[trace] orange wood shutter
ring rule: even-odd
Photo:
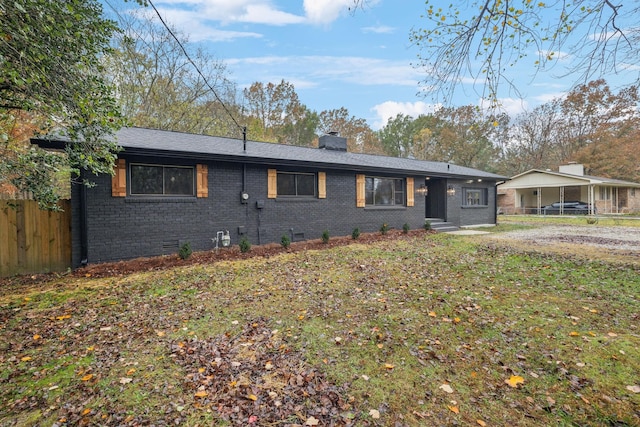
[[[197,164],[196,169],[197,191],[197,198],[208,198],[208,166],[204,164]]]
[[[318,198],[322,199],[326,198],[326,173],[324,172],[318,172]]]
[[[413,207],[415,202],[414,199],[414,178],[412,177],[407,177],[406,179],[407,195],[407,206],[409,207]]]
[[[267,197],[272,199],[277,197],[277,170],[275,169],[268,169],[268,192]]]
[[[124,159],[117,159],[114,168],[114,174],[112,177],[112,197],[126,197],[126,163]]]
[[[365,174],[356,174],[356,207],[365,207]]]

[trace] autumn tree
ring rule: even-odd
[[[117,29],[115,22],[103,19],[101,2],[93,0],[72,0],[60,1],[38,0],[17,0],[0,2],[0,123],[4,126],[0,131],[0,181],[12,184],[20,190],[31,192],[42,208],[55,209],[60,195],[56,192],[54,178],[58,170],[67,167],[77,174],[83,169],[91,173],[111,173],[117,145],[110,136],[123,122],[110,86],[104,80],[101,58],[108,51],[111,38]],[[24,111],[35,125],[37,135],[62,129],[69,140],[65,155],[54,154],[16,143],[12,129],[23,116]]]
[[[193,47],[186,36],[174,28],[167,28],[145,9],[118,13],[118,21],[122,31],[115,41],[115,48],[107,60],[109,77],[117,89],[118,101],[124,115],[136,126],[201,134],[222,135],[239,135],[240,124],[234,121],[240,118],[236,100],[235,86],[229,79],[225,64],[202,49]]]
[[[313,112],[301,103],[293,85],[283,80],[279,84],[255,82],[248,88],[244,89],[244,111],[249,123],[249,133],[252,139],[301,146],[311,146],[315,137],[315,132],[318,122],[317,114]]]
[[[349,151],[353,152],[373,154],[382,154],[384,151],[377,136],[367,123],[365,119],[358,118],[350,115],[348,109],[342,107],[338,109],[325,110],[320,113],[318,130],[319,134],[326,134],[330,132],[336,132],[341,136],[347,138],[347,146]]]
[[[509,118],[503,115],[498,117],[486,117],[478,108],[471,106],[464,106],[456,108],[441,108],[432,114],[421,115],[414,119],[408,116],[399,115],[389,121],[378,133],[386,154],[425,160],[451,162],[464,166],[488,170],[495,170],[495,162],[498,157],[498,148],[495,143],[500,127],[505,127]]]
[[[576,76],[576,83],[585,82],[597,76],[614,73],[637,60],[640,31],[635,23],[640,15],[640,7],[634,3],[624,6],[607,0],[592,2],[580,0],[572,3],[561,1],[544,2],[530,1],[479,0],[466,3],[452,3],[446,6],[434,1],[427,1],[424,28],[411,30],[410,40],[420,48],[419,65],[428,70],[424,82],[427,87],[438,89],[448,101],[464,76],[482,84],[482,96],[497,104],[498,88],[505,85],[518,93],[510,71],[516,64],[526,61],[533,73],[546,69],[558,61],[558,51],[569,50],[575,60],[569,72]],[[535,57],[528,58],[532,51]]]

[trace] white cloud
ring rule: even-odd
[[[353,6],[353,0],[304,0],[304,9],[307,17],[310,22],[315,24],[326,25],[336,20],[342,14],[349,12],[349,7]]]
[[[386,34],[391,34],[395,32],[395,28],[388,26],[384,26],[380,25],[380,26],[367,27],[363,27],[362,30],[363,33],[367,33]]]
[[[168,5],[166,16],[170,18],[182,11],[189,10],[193,12],[192,20],[187,28],[199,22],[218,21],[224,25],[235,22],[273,25],[278,26],[301,23],[305,21],[306,17],[282,11],[272,4],[271,0],[155,0],[155,4]]]
[[[372,125],[372,129],[377,130],[385,126],[390,119],[394,118],[399,114],[401,114],[415,118],[421,115],[433,113],[439,109],[442,105],[426,103],[421,101],[411,102],[387,101],[374,106],[371,110],[376,113],[376,118]]]

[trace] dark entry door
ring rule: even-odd
[[[435,218],[446,219],[446,207],[445,203],[446,199],[446,189],[445,180],[439,179],[432,179],[427,181],[428,192],[425,203],[425,218]]]

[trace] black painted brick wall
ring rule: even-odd
[[[424,197],[415,195],[415,206],[385,209],[356,208],[356,173],[326,170],[327,199],[267,199],[267,166],[247,165],[244,175],[242,165],[230,163],[208,163],[208,198],[153,198],[111,197],[111,177],[106,175],[97,177],[95,187],[87,189],[88,263],[94,263],[166,254],[176,254],[181,243],[190,242],[194,251],[209,250],[215,246],[212,240],[218,231],[229,229],[233,246],[240,241],[239,227],[243,227],[251,244],[279,242],[284,233],[311,239],[319,238],[324,230],[328,230],[331,236],[350,235],[356,226],[363,232],[377,231],[384,222],[393,228],[401,229],[406,222],[413,230],[424,225]],[[73,267],[80,266],[79,189],[74,187],[72,197],[73,203]],[[196,164],[156,159],[129,158],[129,160],[169,164]],[[242,204],[240,198],[243,176],[246,180],[245,189],[250,195],[248,203]],[[318,172],[317,169],[294,169],[300,172]],[[414,177],[417,188],[425,177]],[[257,208],[257,201],[263,202],[263,209]]]

